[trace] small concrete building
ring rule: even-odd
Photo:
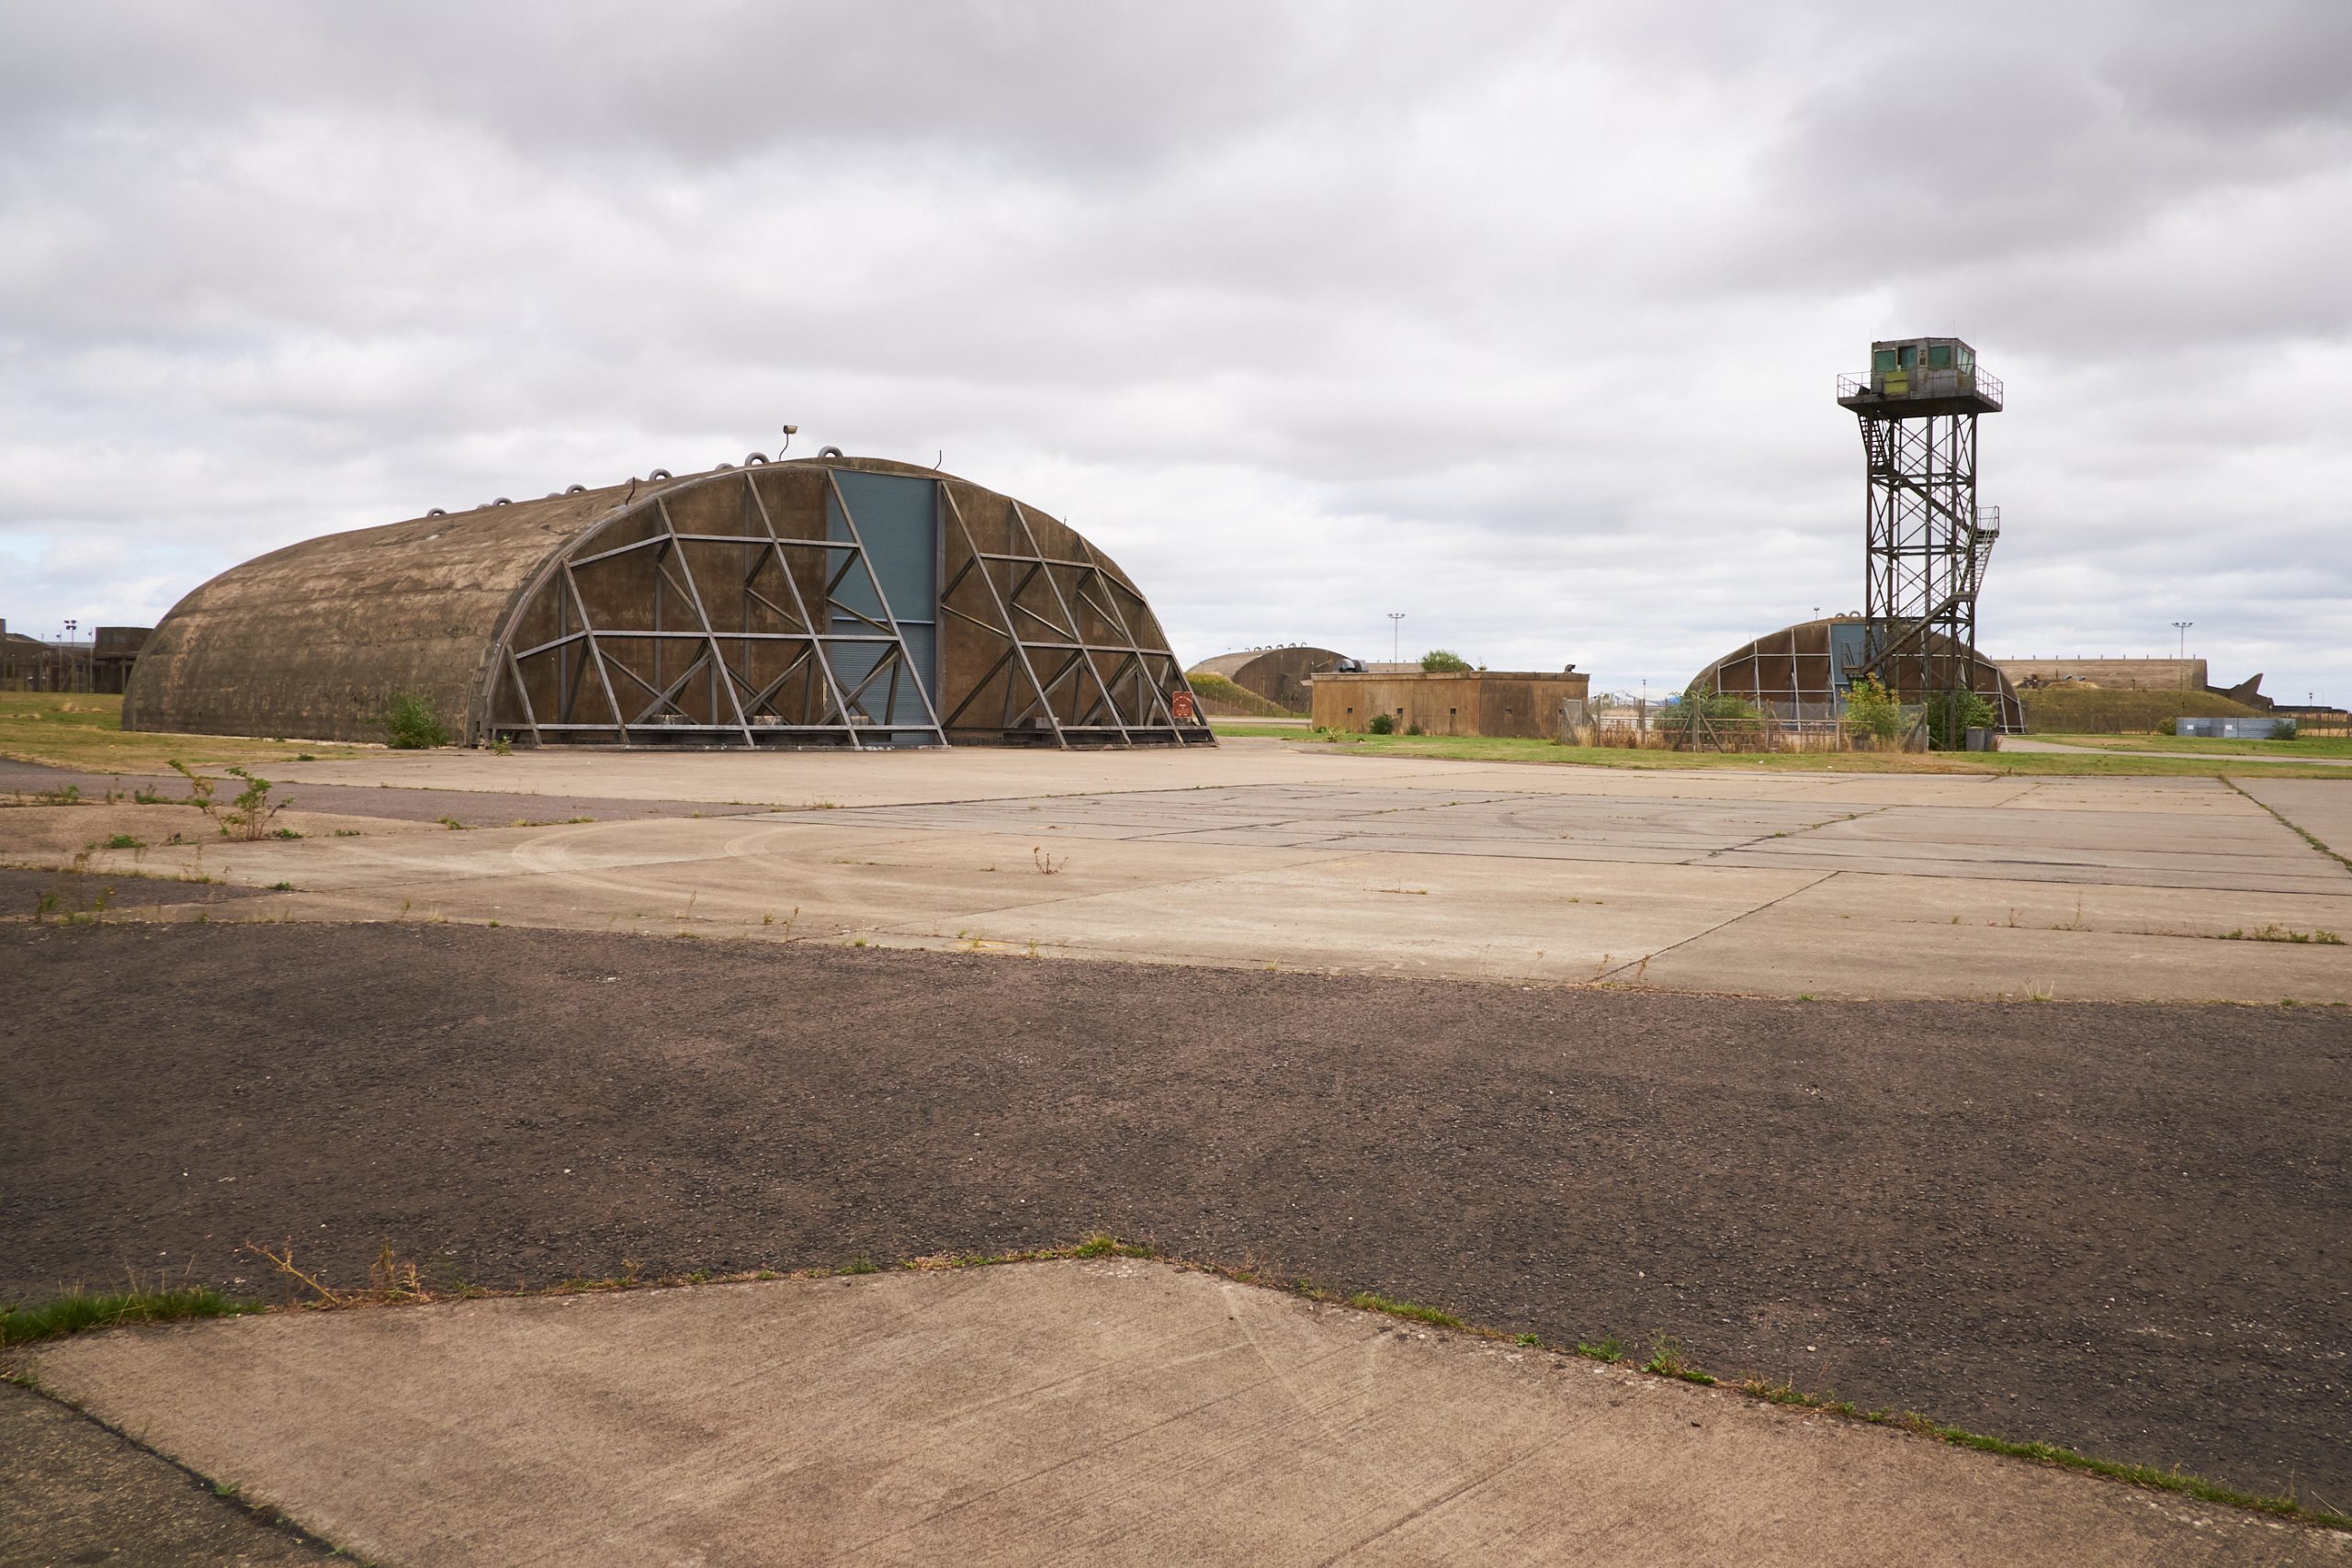
[[[124,693],[139,652],[150,632],[146,627],[98,626],[94,640],[48,642],[7,631],[5,619],[0,619],[0,689],[119,694]]]
[[[103,626],[96,627],[92,658],[93,691],[117,694],[125,694],[138,657],[153,628],[138,626]]]
[[[1589,696],[1589,676],[1569,669],[1557,672],[1506,671],[1419,672],[1330,671],[1316,675],[1312,686],[1312,720],[1318,728],[1366,732],[1374,715],[1386,713],[1399,734],[1417,727],[1424,734],[1548,739],[1556,736],[1561,703],[1570,701],[1582,705]]]

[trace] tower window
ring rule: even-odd
[[[1952,347],[1948,344],[1930,345],[1928,352],[1928,367],[1933,369],[1951,368],[1952,364]]]
[[[1874,351],[1872,358],[1873,370],[1881,372],[1891,371],[1896,367],[1896,355],[1894,349],[1880,349]]]

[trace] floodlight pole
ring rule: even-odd
[[[1392,622],[1392,662],[1401,662],[1401,622],[1407,613],[1392,612],[1386,615]]]
[[[2179,657],[2185,660],[2185,632],[2195,625],[2194,621],[2179,620],[2171,623],[2179,634]]]

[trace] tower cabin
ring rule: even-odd
[[[2001,412],[2005,396],[2001,381],[1978,367],[1972,346],[1954,337],[1930,337],[1873,342],[1871,369],[1864,375],[1840,377],[1838,401],[1849,410],[1873,417],[1901,419]]]

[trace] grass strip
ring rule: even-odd
[[[2352,738],[2338,736],[2305,736],[2293,739],[2249,739],[2127,734],[2060,734],[2034,730],[2032,739],[2098,750],[2150,750],[2179,755],[2274,758],[2323,757],[2352,757]]]
[[[351,745],[317,741],[123,731],[120,719],[121,696],[109,694],[0,693],[0,757],[91,773],[164,773],[172,759],[204,764],[338,760],[361,754]]]
[[[1918,753],[1855,751],[1721,752],[1572,746],[1546,739],[1380,735],[1293,729],[1279,736],[1297,745],[1326,745],[1349,755],[1582,766],[1645,771],[1759,771],[1783,773],[2046,777],[2168,777],[2219,778],[2243,762],[2222,756],[2137,756],[2089,750],[2075,752]],[[2264,778],[2341,778],[2346,770],[2308,762],[2275,764],[2263,772]]]
[[[229,1298],[208,1285],[158,1290],[132,1289],[118,1292],[91,1294],[77,1291],[39,1303],[0,1308],[0,1347],[60,1337],[89,1330],[123,1325],[233,1316],[267,1310],[263,1303]]]

